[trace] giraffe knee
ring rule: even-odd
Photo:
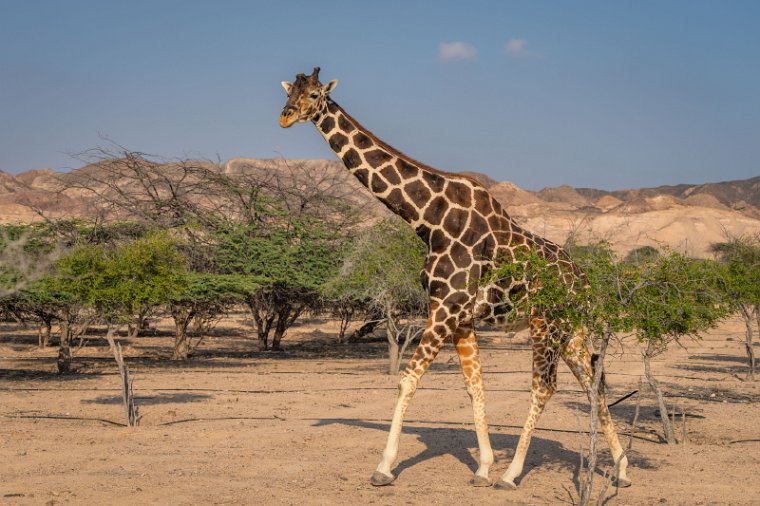
[[[416,390],[419,380],[414,376],[405,374],[400,379],[398,384],[399,396],[409,395],[413,394]]]

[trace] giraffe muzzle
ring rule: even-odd
[[[279,119],[279,123],[282,128],[287,128],[297,121],[298,117],[297,112],[297,108],[291,105],[286,105],[282,111]]]

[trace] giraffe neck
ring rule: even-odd
[[[335,102],[329,99],[321,114],[314,118],[314,123],[331,148],[363,185],[393,212],[412,225],[420,236],[427,241],[431,230],[441,225],[441,218],[450,207],[467,208],[472,206],[475,188],[471,181],[433,169],[410,158],[379,139],[360,124]],[[457,213],[447,213],[452,216]]]

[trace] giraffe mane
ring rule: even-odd
[[[378,146],[394,156],[407,160],[421,169],[436,174],[444,176],[465,179],[477,186],[485,189],[484,185],[472,177],[463,174],[444,171],[430,166],[415,159],[392,146],[378,137],[370,130],[363,125],[351,115],[342,107],[330,97],[328,97],[328,103],[331,103],[340,108],[342,114],[348,120],[361,130]]]

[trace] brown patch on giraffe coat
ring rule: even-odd
[[[430,238],[430,242],[429,246],[431,251],[446,251],[451,243],[451,239],[440,229],[434,229],[431,234]]]
[[[370,187],[373,192],[378,193],[384,193],[388,186],[384,179],[377,173],[372,174]]]
[[[430,198],[431,195],[429,190],[425,184],[421,181],[415,180],[404,186],[405,193],[410,197],[417,208],[421,208]]]
[[[326,134],[330,132],[335,126],[335,120],[331,117],[326,117],[320,126],[321,131]]]
[[[351,147],[342,157],[342,159],[347,168],[350,170],[360,166],[362,162],[361,158],[358,152]]]
[[[374,168],[377,168],[392,159],[391,155],[384,151],[379,149],[376,149],[365,153],[365,158],[368,164]]]
[[[453,238],[458,238],[466,226],[469,212],[456,208],[452,208],[446,215],[443,222],[443,226],[446,232]]]
[[[356,129],[355,128],[343,115],[340,115],[338,119],[338,124],[341,130],[347,133],[349,133]]]
[[[368,178],[369,174],[367,170],[368,169],[361,168],[359,169],[358,169],[353,172],[354,174],[361,183],[366,187],[368,186]]]
[[[444,194],[452,201],[466,208],[470,207],[472,203],[471,198],[471,189],[469,186],[459,182],[453,181],[449,181]]]
[[[409,179],[414,177],[418,174],[419,170],[417,167],[402,159],[398,159],[396,162],[396,166],[402,179]]]
[[[452,245],[450,249],[450,253],[453,261],[457,267],[463,268],[471,264],[472,258],[468,249],[459,242],[455,241]]]
[[[370,147],[374,144],[370,137],[362,132],[359,132],[353,136],[353,141],[357,148],[362,149],[366,149]]]
[[[438,225],[441,221],[449,205],[446,199],[442,196],[438,196],[431,200],[424,213],[423,218],[425,221],[433,225]]]
[[[380,198],[380,200],[386,204],[391,210],[401,216],[405,221],[410,222],[415,221],[419,218],[419,214],[416,208],[406,201],[406,200],[399,188],[394,188],[387,197]]]
[[[482,238],[480,242],[476,244],[473,248],[473,255],[476,260],[491,260],[493,257],[496,243],[492,234],[488,233],[485,237]]]
[[[424,291],[428,292],[429,286],[429,269],[427,261],[425,267],[421,270],[420,275],[420,281]],[[428,313],[433,313],[432,303]]]
[[[470,223],[460,239],[464,244],[471,247],[475,245],[482,236],[488,233],[488,225],[485,219],[477,212],[471,212],[470,217]]]
[[[462,290],[466,289],[466,285],[468,277],[467,273],[462,271],[458,271],[449,281],[449,282],[453,289]]]
[[[449,288],[446,282],[441,281],[433,279],[430,284],[429,294],[434,297],[441,299],[445,298],[449,292]]]
[[[454,273],[455,269],[450,257],[448,255],[444,255],[440,257],[433,271],[433,276],[438,278],[447,279]]]
[[[427,244],[429,243],[429,239],[431,231],[432,230],[428,227],[424,225],[420,225],[415,228],[415,231],[420,238]]]
[[[397,185],[401,183],[401,179],[397,172],[395,168],[390,165],[388,165],[379,170],[380,172],[385,179],[392,185]]]
[[[468,279],[475,281],[479,280],[481,276],[481,266],[477,264],[473,264],[470,268],[468,275]],[[468,294],[472,295],[476,293],[478,289],[478,282],[470,282],[466,287]]]
[[[432,192],[437,193],[442,191],[445,185],[446,180],[441,175],[427,171],[423,171],[422,175],[423,179],[429,186]]]
[[[510,246],[520,246],[527,245],[527,241],[525,236],[522,234],[518,232],[513,232],[511,237]]]
[[[490,215],[487,219],[488,225],[491,230],[496,231],[502,231],[509,227],[505,227],[505,220],[503,216],[497,215]]]
[[[330,147],[336,152],[342,151],[343,147],[347,144],[349,140],[346,136],[339,132],[337,132],[330,137],[329,142]]]
[[[491,196],[485,191],[481,189],[477,188],[474,191],[474,197],[475,209],[479,212],[484,216],[489,216],[493,212],[493,208],[491,205]]]

